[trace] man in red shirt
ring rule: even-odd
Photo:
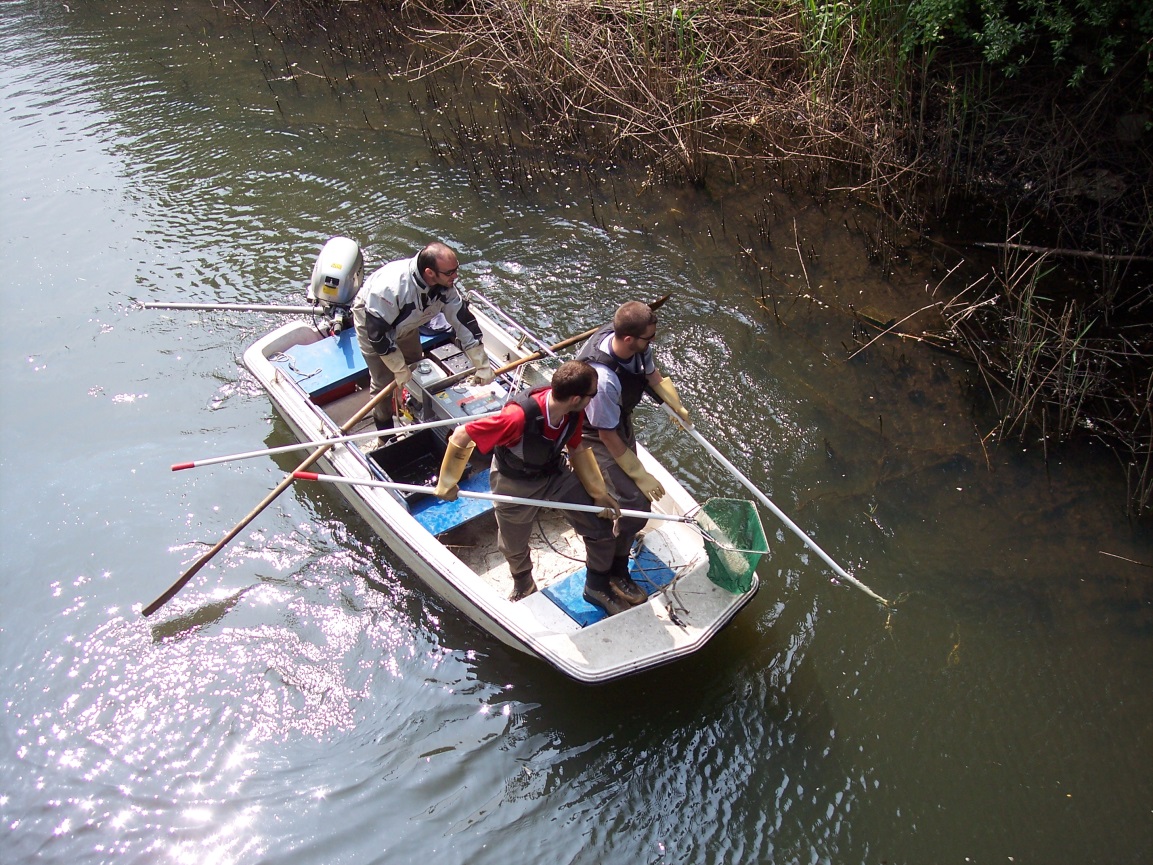
[[[588,363],[568,360],[555,371],[549,387],[540,388],[511,401],[498,415],[469,422],[452,432],[435,492],[442,499],[455,500],[458,484],[474,448],[494,455],[489,483],[494,493],[549,501],[602,506],[600,514],[564,510],[563,515],[585,542],[587,572],[584,598],[612,615],[632,606],[611,588],[609,579],[615,547],[613,519],[620,513],[618,503],[608,492],[594,455],[582,441],[583,411],[597,391],[597,373]],[[536,591],[529,546],[530,532],[539,507],[499,502],[495,505],[499,548],[509,564],[515,586],[509,599],[516,602]],[[562,456],[567,449],[568,464]]]

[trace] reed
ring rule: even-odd
[[[1104,325],[1104,311],[1110,307],[1103,302],[1087,303],[1077,296],[1046,296],[1041,290],[1054,266],[1050,251],[1024,252],[1012,241],[1005,243],[1003,259],[988,284],[973,284],[940,307],[957,345],[977,366],[1001,417],[995,433],[1001,440],[1039,441],[1048,459],[1054,446],[1083,434],[1097,437],[1114,448],[1125,467],[1129,485],[1127,506],[1131,515],[1142,515],[1153,502],[1153,356],[1147,343],[1143,345]]]
[[[632,159],[648,165],[654,179],[703,183],[713,169],[753,171],[763,167],[797,175],[806,188],[850,191],[904,226],[919,227],[942,212],[957,193],[1003,195],[1048,212],[1067,245],[1112,248],[1140,237],[1147,248],[1153,237],[1153,216],[1140,173],[1095,165],[1094,142],[1113,139],[1118,110],[1132,110],[1120,72],[1071,100],[1065,78],[1044,74],[994,75],[979,54],[954,47],[907,51],[909,8],[886,0],[697,0],[691,3],[668,0],[362,0],[281,0],[268,6],[251,0],[221,0],[222,8],[246,13],[288,39],[381,68],[460,82],[467,76],[493,85],[505,122],[462,129],[472,147],[504,148],[522,131],[591,165]]]
[[[1034,65],[1009,80],[964,45],[929,42],[912,52],[906,44],[915,28],[908,5],[884,0],[598,0],[365,0],[353,3],[336,0],[219,0],[222,9],[274,29],[280,37],[379,68],[458,81],[469,74],[494,86],[505,118],[583,161],[634,159],[648,165],[655,179],[704,183],[709,171],[768,168],[798,174],[810,188],[849,190],[902,224],[918,227],[941,213],[957,193],[1002,196],[1049,215],[1063,245],[1108,249],[1153,243],[1148,171],[1153,159],[1140,142],[1149,107],[1125,87],[1140,70],[1140,56],[1118,63],[1116,74],[1085,83],[1075,95],[1055,69]],[[469,131],[474,145],[484,136],[490,148],[505,146],[506,123]],[[1122,125],[1130,142],[1102,166],[1099,143],[1115,140]]]

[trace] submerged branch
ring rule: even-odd
[[[974,246],[988,248],[1022,251],[1047,255],[1088,258],[1113,262],[1153,262],[1153,255],[1115,254],[1073,249],[1059,249],[1007,242],[998,243],[986,242],[976,242]]]

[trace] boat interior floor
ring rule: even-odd
[[[584,567],[585,548],[582,540],[556,510],[541,509],[530,538],[530,547],[533,564],[533,578],[539,590],[556,583]],[[513,584],[509,567],[497,546],[497,531],[494,513],[490,511],[483,515],[443,534],[440,538],[447,548],[506,598],[511,592]]]
[[[362,388],[341,397],[324,405],[324,411],[333,422],[341,428],[365,406],[369,398],[368,388]],[[372,431],[376,427],[371,414],[358,422],[353,429],[348,430],[346,434],[354,434]]]

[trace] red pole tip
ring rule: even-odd
[[[190,468],[195,467],[196,463],[194,462],[187,462],[185,463],[178,463],[171,466],[171,471],[177,471]]]
[[[295,479],[310,480],[318,480],[319,474],[314,472],[300,471],[296,471],[292,474]]]

